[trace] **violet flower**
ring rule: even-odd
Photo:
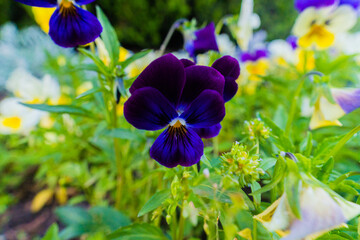
[[[135,127],[139,129],[154,131],[166,128],[155,141],[150,150],[150,156],[161,164],[169,168],[176,167],[177,165],[186,166],[190,166],[199,162],[203,152],[204,145],[199,134],[195,131],[200,128],[207,128],[212,127],[220,123],[225,115],[225,111],[223,95],[224,91],[225,79],[223,75],[214,68],[210,67],[191,65],[193,66],[184,67],[183,63],[170,53],[153,61],[139,76],[134,82],[130,89],[131,96],[124,105],[124,115],[127,121]],[[226,69],[230,61],[222,60],[223,62],[219,65],[219,69]]]
[[[81,8],[80,5],[86,5],[96,0],[24,0],[14,0],[16,1],[30,6],[48,8],[52,8],[57,7],[50,20],[49,25],[50,25],[49,34],[53,41],[58,45],[64,47],[75,47],[79,45],[84,45],[94,41],[98,37],[99,37],[102,31],[102,26],[96,17],[91,13]]]

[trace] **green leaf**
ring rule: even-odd
[[[193,188],[192,189],[195,194],[199,196],[225,203],[232,203],[231,199],[229,195],[232,192],[228,191],[221,191],[211,186],[207,185],[200,185]]]
[[[60,240],[60,238],[58,234],[59,228],[58,230],[58,225],[55,223],[51,225],[44,236],[41,240]]]
[[[260,161],[260,165],[259,167],[265,171],[266,171],[271,168],[276,164],[277,160],[276,158],[271,158],[271,157],[269,158],[265,158]]]
[[[307,133],[307,135],[306,139],[305,139],[303,144],[300,146],[301,150],[302,153],[306,156],[310,156],[312,149],[313,144],[312,143],[312,134],[309,130]]]
[[[71,105],[57,105],[37,104],[30,104],[20,103],[23,105],[30,108],[34,109],[48,112],[53,113],[57,113],[62,114],[66,113],[75,115],[79,115],[87,117],[92,117],[92,113],[85,109],[77,106]]]
[[[101,34],[101,38],[103,41],[106,49],[111,59],[111,61],[113,68],[117,64],[119,60],[120,50],[120,46],[118,38],[115,30],[106,16],[99,6],[96,6],[96,10],[97,16],[103,28],[103,32]]]
[[[291,210],[294,215],[299,219],[301,219],[300,198],[300,190],[301,184],[300,177],[298,173],[298,169],[297,165],[293,160],[289,159],[288,158],[287,163],[289,173],[285,179],[284,184],[285,191],[288,202]]]
[[[138,217],[140,217],[149,212],[154,210],[162,204],[165,200],[169,198],[171,194],[170,189],[164,189],[154,194],[146,203],[139,212],[138,215]]]
[[[317,175],[318,175],[318,179],[323,182],[326,183],[328,182],[330,175],[334,167],[334,159],[332,156],[323,166]]]
[[[279,157],[277,160],[274,170],[273,178],[272,178],[271,182],[266,185],[260,189],[249,194],[254,196],[254,195],[263,193],[268,191],[275,187],[283,178],[283,177],[286,172],[286,164],[284,159],[282,158],[284,157],[279,156]]]
[[[121,64],[122,68],[125,68],[130,64],[135,61],[144,57],[151,52],[153,51],[150,49],[148,50],[144,50],[134,54],[123,62]]]
[[[69,69],[69,72],[73,72],[86,71],[91,71],[99,73],[103,73],[101,69],[95,64],[83,64],[75,66],[73,68]]]
[[[63,206],[65,207],[60,207],[55,210],[55,214],[56,214],[60,221],[66,225],[86,224],[92,222],[92,216],[84,209],[80,207],[72,206]]]
[[[261,115],[260,116],[260,117],[265,123],[267,125],[271,128],[271,136],[274,140],[275,145],[280,149],[283,151],[289,152],[293,152],[295,148],[294,146],[288,137],[286,136],[284,131],[276,125],[273,121],[268,118]]]
[[[93,88],[77,96],[76,99],[79,99],[90,96],[98,92],[101,92],[102,90],[102,88]]]
[[[93,207],[88,211],[93,217],[98,224],[104,225],[110,229],[111,231],[115,231],[117,229],[121,227],[127,226],[131,224],[131,220],[126,216],[124,214],[113,208],[107,207]]]
[[[254,203],[258,206],[260,206],[261,202],[261,194],[255,194],[253,195]],[[252,182],[251,185],[251,191],[254,192],[255,192],[261,188],[260,184],[257,182]]]
[[[92,59],[95,64],[98,68],[100,72],[106,76],[110,76],[112,74],[109,71],[108,67],[103,63],[99,57],[90,51],[87,50],[83,48],[78,48],[78,51],[91,59]]]
[[[86,223],[82,224],[77,224],[71,225],[62,230],[59,235],[61,239],[74,239],[72,238],[80,237],[81,235],[90,233],[94,232],[98,229],[98,225],[97,225],[93,223]]]
[[[163,233],[160,228],[154,226],[146,223],[137,224],[139,223],[125,227],[121,228],[107,236],[109,240],[162,240],[168,240]]]
[[[207,167],[212,168],[212,166],[210,162],[206,156],[205,154],[201,157],[200,161],[206,165]]]
[[[103,135],[113,138],[116,138],[128,140],[140,140],[144,137],[138,133],[134,132],[129,129],[115,128],[117,129],[107,129],[102,132]]]

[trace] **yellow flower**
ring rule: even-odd
[[[325,49],[333,45],[337,34],[348,31],[356,24],[357,18],[357,14],[355,10],[351,7],[347,5],[342,5],[335,9],[331,7],[323,8],[318,8],[310,7],[306,9],[300,14],[295,23],[293,30],[294,35],[299,38],[298,43],[299,47],[308,48],[314,46],[319,49]]]
[[[297,59],[296,66],[297,70],[303,72],[307,72],[314,69],[315,67],[315,56],[313,51],[303,49],[299,49],[296,51]]]
[[[45,33],[48,33],[49,31],[49,23],[50,19],[56,8],[46,8],[36,7],[32,7],[32,11],[36,22]]]

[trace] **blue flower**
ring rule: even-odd
[[[196,31],[191,34],[189,34],[189,37],[186,37],[185,42],[185,50],[189,53],[190,57],[194,59],[196,62],[196,56],[201,53],[204,53],[210,50],[217,51],[219,51],[218,46],[216,40],[215,30],[215,26],[214,23],[210,23],[210,24],[203,28]]]
[[[199,162],[203,152],[204,145],[199,134],[197,133],[197,129],[213,127],[219,124],[225,116],[225,110],[223,97],[225,82],[225,78],[219,71],[212,67],[192,65],[190,61],[183,61],[189,64],[187,68],[186,66],[172,54],[167,54],[152,62],[139,76],[134,82],[130,89],[131,96],[124,105],[124,115],[127,121],[135,127],[139,129],[154,131],[166,128],[155,141],[150,150],[150,156],[164,166],[171,168],[178,165],[185,166],[190,166]]]
[[[96,0],[63,0],[59,1],[55,0],[15,0],[24,4],[36,7],[50,8],[57,7],[50,20],[50,27],[49,34],[55,43],[63,47],[74,47],[87,44],[93,41],[98,37],[99,37],[102,31],[102,26],[96,17],[91,13],[78,6],[88,4]]]

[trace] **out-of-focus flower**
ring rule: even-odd
[[[204,53],[210,50],[217,51],[219,51],[218,46],[216,40],[215,31],[215,27],[214,23],[210,23],[210,24],[203,28],[196,31],[187,30],[186,29],[184,33],[185,37],[185,47],[184,45],[185,50],[189,53],[190,57],[194,59],[196,62],[196,56],[201,53]]]
[[[48,33],[49,31],[49,25],[50,19],[56,9],[57,8],[46,8],[36,7],[32,7],[32,11],[34,15],[34,18],[36,22],[45,33]]]
[[[253,217],[262,223],[269,231],[275,231],[286,240],[298,240],[305,239],[309,240],[314,239],[333,229],[344,226],[346,222],[360,214],[360,206],[354,203],[347,201],[335,193],[330,190],[325,190],[319,187],[303,186],[300,193],[300,201],[301,219],[296,218],[290,209],[286,194],[283,194],[281,198],[276,201],[262,213]]]
[[[235,57],[236,55],[236,48],[235,44],[231,41],[229,36],[226,34],[221,34],[216,36],[217,41],[220,53],[223,55],[229,55]]]
[[[111,60],[108,52],[103,41],[99,38],[98,37],[95,41],[97,48],[99,56],[99,57],[103,63],[108,67],[111,61]],[[131,56],[131,52],[126,49],[127,48],[121,47],[119,49],[119,62],[123,62],[124,61],[129,57]]]
[[[14,71],[6,83],[6,89],[14,94],[18,98],[22,100],[22,102],[33,104],[48,103],[54,105],[59,104],[62,99],[61,96],[60,86],[58,82],[49,75],[45,75],[42,80],[38,79],[24,69],[20,68]]]
[[[199,213],[199,210],[195,207],[193,202],[189,202],[185,201],[184,205],[183,214],[184,218],[189,218],[189,219],[193,226],[197,226]]]
[[[355,110],[360,107],[360,89],[338,89],[334,88],[330,90],[335,103],[331,103],[325,96],[320,96],[315,104],[314,111],[310,123],[310,129],[315,129],[328,126],[342,126],[341,122],[338,119],[347,114]]]
[[[35,7],[50,8],[56,8],[50,19],[49,26],[49,34],[55,43],[63,47],[75,47],[79,45],[85,45],[94,41],[98,37],[99,37],[102,31],[102,26],[96,17],[91,13],[79,7],[79,5],[86,5],[96,0],[32,0],[15,0],[21,3]]]
[[[360,6],[360,1],[358,0],[340,0],[340,5],[351,5],[354,9],[358,10]]]
[[[93,86],[92,82],[88,81],[87,81],[83,83],[78,87],[76,89],[76,95],[81,95],[81,94],[86,92],[92,89],[93,87]]]
[[[345,33],[338,35],[338,36],[334,45],[334,48],[338,51],[347,55],[353,55],[357,54],[357,56],[355,56],[355,59],[359,65],[360,63],[360,55],[359,57],[360,51],[360,44],[358,44],[360,41],[360,32],[356,32],[354,33]]]
[[[249,49],[249,44],[251,40],[253,37],[253,30],[259,28],[261,23],[259,16],[255,13],[253,13],[253,10],[254,4],[253,0],[243,0],[242,3],[238,20],[236,24],[235,24],[231,22],[227,22],[228,25],[232,33],[236,39],[239,46],[243,51],[248,51]]]
[[[351,6],[347,5],[342,5],[334,9],[330,7],[328,8],[319,8],[311,7],[307,8],[300,14],[295,23],[293,30],[294,35],[298,37],[298,46],[306,48],[314,46],[320,49],[325,49],[333,45],[335,38],[337,34],[345,32],[351,29],[356,23],[357,19],[357,15],[355,10]]]
[[[235,176],[239,178],[239,183],[241,187],[246,186],[251,183],[255,181],[259,180],[260,175],[264,174],[264,171],[260,167],[260,160],[259,156],[255,155],[251,155],[244,145],[240,144],[239,142],[235,142],[232,147],[230,152],[222,154],[221,158],[224,164],[224,170],[226,173],[230,173]]]
[[[302,11],[310,7],[319,8],[334,6],[335,6],[338,4],[338,0],[295,0],[295,8],[300,11]]]
[[[166,129],[155,141],[150,150],[150,156],[161,164],[170,168],[178,165],[185,166],[190,166],[198,162],[203,154],[203,143],[200,137],[195,131],[196,128],[202,128],[211,127],[221,122],[225,115],[225,110],[223,96],[225,81],[224,76],[212,67],[198,66],[192,66],[185,68],[181,61],[171,54],[168,54],[153,61],[139,76],[134,82],[130,89],[131,96],[126,102],[124,106],[124,115],[127,121],[137,128],[152,131],[159,130],[166,127]]]
[[[44,112],[39,111],[28,108],[20,104],[21,99],[15,98],[6,98],[0,102],[0,134],[13,134],[15,133],[27,135],[40,121],[41,117],[44,117]]]
[[[296,60],[296,57],[295,50],[292,45],[287,42],[287,41],[279,39],[270,42],[268,46],[268,49],[271,57],[278,65],[283,66],[287,66],[293,64],[295,64]]]

